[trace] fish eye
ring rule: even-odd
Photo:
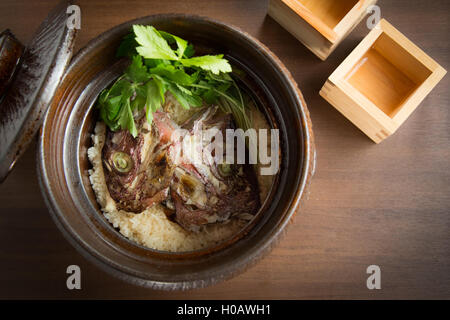
[[[127,173],[131,170],[133,166],[133,162],[131,158],[127,153],[121,152],[115,152],[112,157],[112,161],[115,169],[120,172],[123,173]]]

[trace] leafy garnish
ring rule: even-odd
[[[232,113],[238,126],[246,131],[252,125],[246,113],[244,100],[238,86],[230,75],[232,68],[228,61],[221,55],[214,55],[194,56],[194,47],[185,40],[166,32],[157,30],[151,26],[133,25],[133,32],[124,38],[116,53],[118,57],[131,57],[131,62],[123,75],[116,80],[112,86],[102,91],[97,102],[101,118],[112,131],[123,129],[128,130],[135,138],[138,134],[135,121],[135,117],[145,108],[146,120],[151,123],[153,119],[153,114],[164,104],[166,91],[170,91],[184,108],[199,107],[205,102],[209,104],[217,103],[224,112]]]
[[[173,35],[163,31],[159,31],[160,34],[169,44],[176,43],[178,48],[177,47],[177,52],[178,58],[182,58],[188,45],[188,42],[185,40]]]
[[[134,25],[133,28],[134,33],[136,36],[136,40],[139,45],[136,49],[139,54],[143,57],[149,59],[159,59],[176,60],[179,58],[171,48],[168,43],[153,26],[148,26]]]
[[[189,58],[190,59],[182,59],[180,60],[183,65],[189,67],[193,66],[202,68],[202,69],[211,71],[214,74],[219,74],[220,72],[227,73],[232,71],[231,67],[227,60],[223,59],[223,55],[219,55],[213,56],[209,55],[205,55],[205,56]]]
[[[143,66],[143,64],[142,59],[138,56],[137,55],[132,58],[132,62],[130,65],[127,69],[125,73],[132,82],[140,83],[141,82],[145,82],[149,80],[149,75],[147,71],[147,68]]]
[[[127,57],[125,56],[131,57],[137,54],[136,48],[138,45],[135,39],[134,33],[130,33],[124,37],[116,52],[116,56],[119,57]]]

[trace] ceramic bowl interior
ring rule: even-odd
[[[314,149],[309,115],[301,94],[286,68],[268,49],[252,37],[233,27],[205,18],[181,15],[157,15],[131,21],[108,31],[93,40],[75,56],[65,75],[47,114],[41,136],[39,158],[41,183],[44,196],[56,223],[70,242],[86,256],[105,270],[127,281],[148,287],[164,289],[182,289],[205,286],[231,276],[244,268],[271,248],[294,215],[314,171]],[[149,24],[193,42],[200,54],[210,54],[224,53],[234,66],[245,72],[237,79],[265,115],[271,126],[280,130],[280,170],[276,177],[268,199],[263,205],[256,218],[239,233],[216,246],[196,251],[180,253],[163,252],[143,247],[127,239],[111,226],[102,215],[89,181],[88,172],[91,166],[87,158],[87,150],[92,144],[90,137],[97,119],[97,112],[93,106],[99,93],[121,74],[129,61],[115,58],[115,52],[123,36],[127,34],[132,24]]]

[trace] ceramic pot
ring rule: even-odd
[[[308,111],[300,90],[287,69],[271,51],[257,40],[239,29],[223,23],[206,18],[186,15],[154,15],[127,22],[108,31],[93,40],[75,56],[65,73],[47,113],[40,137],[38,158],[41,187],[47,204],[57,225],[69,241],[84,255],[104,270],[131,283],[158,289],[185,289],[205,286],[230,277],[254,262],[273,247],[295,215],[302,211],[302,203],[314,171],[315,153],[311,124]],[[156,28],[175,34],[191,42],[202,51],[214,53],[224,53],[233,64],[245,72],[241,80],[251,92],[272,126],[280,130],[281,160],[280,169],[269,197],[255,219],[238,234],[217,246],[193,252],[179,253],[162,252],[143,247],[125,238],[105,220],[96,201],[88,176],[90,164],[87,158],[87,150],[91,144],[91,137],[97,116],[93,106],[98,94],[122,72],[126,62],[115,57],[116,50],[123,36],[127,34],[133,24],[152,25]]]

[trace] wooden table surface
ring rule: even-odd
[[[450,298],[450,134],[449,75],[445,77],[397,133],[379,145],[375,144],[319,96],[319,90],[331,73],[369,31],[362,22],[326,61],[322,62],[266,14],[268,0],[195,0],[141,0],[87,0],[79,2],[82,12],[82,27],[77,38],[76,51],[101,32],[123,22],[142,16],[159,13],[187,13],[203,15],[236,25],[259,39],[275,52],[292,73],[302,90],[311,113],[317,148],[317,169],[308,200],[280,244],[256,265],[232,279],[208,288],[183,292],[153,291],[124,283],[103,272],[80,255],[63,237],[51,219],[40,192],[36,174],[36,143],[32,145],[19,162],[14,171],[0,187],[0,298],[52,298],[233,299],[412,298]],[[449,70],[450,1],[444,0],[380,0],[382,15],[445,68]],[[0,30],[9,27],[23,43],[27,43],[36,27],[58,1],[1,0],[0,5]],[[80,265],[82,272],[82,291],[66,290],[66,267],[72,264]],[[366,286],[366,268],[373,264],[381,267],[382,290],[368,290]]]

